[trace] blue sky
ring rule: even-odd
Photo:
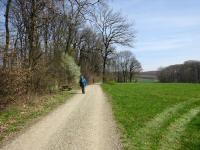
[[[123,15],[127,17],[129,21],[134,23],[134,27],[136,31],[136,39],[134,44],[134,48],[127,48],[117,47],[121,50],[131,50],[135,54],[137,58],[142,64],[144,71],[156,70],[160,67],[164,67],[169,65],[182,63],[187,60],[200,60],[200,0],[110,0],[110,6],[116,11],[120,11]]]

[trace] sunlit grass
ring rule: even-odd
[[[160,149],[164,145],[169,143],[174,146],[169,147],[172,149],[176,148],[183,149],[189,142],[191,149],[199,149],[200,141],[200,137],[196,134],[200,132],[200,128],[197,128],[197,124],[200,124],[200,120],[196,118],[199,115],[197,109],[199,109],[200,103],[200,85],[196,84],[178,84],[142,83],[137,84],[104,84],[102,87],[111,98],[114,114],[116,119],[119,123],[120,127],[122,130],[124,137],[123,137],[125,149]],[[192,109],[195,109],[195,113],[192,115],[188,114]],[[185,120],[190,119],[189,121],[184,121],[184,116],[187,116]],[[176,123],[176,119],[183,122]],[[175,124],[180,128],[173,128]],[[173,134],[166,134],[168,133],[175,133]],[[195,141],[192,139],[196,137]]]

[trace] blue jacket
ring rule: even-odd
[[[87,84],[87,83],[86,79],[82,77],[80,80],[80,85],[81,87],[85,87]]]

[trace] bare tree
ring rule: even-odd
[[[104,46],[102,50],[101,48],[101,52],[103,60],[103,81],[105,81],[105,69],[107,61],[109,55],[113,53],[112,45],[117,44],[124,46],[132,46],[133,43],[132,43],[135,36],[133,30],[131,29],[132,25],[126,22],[128,21],[119,13],[113,12],[114,11],[110,9],[105,7],[100,7],[99,10],[92,15],[92,18],[96,28],[101,37],[102,42]]]
[[[142,67],[140,63],[136,58],[131,51],[120,51],[122,52],[115,53],[110,56],[112,57],[109,57],[107,65],[107,70],[109,74],[109,75],[110,80],[112,75],[113,78],[111,79],[113,79],[118,82],[132,82],[134,78],[135,78],[138,73],[142,71]]]
[[[66,1],[64,0],[63,5],[64,9],[63,22],[64,20],[67,26],[66,30],[67,34],[65,50],[65,53],[67,53],[70,49],[77,32],[78,28],[81,24],[87,20],[87,17],[89,13],[95,6],[97,4],[102,2],[102,0],[66,0]],[[66,6],[66,10],[65,8]]]
[[[133,78],[134,80],[135,75],[142,71],[142,67],[140,63],[135,57],[131,51],[123,51],[118,53],[118,61],[120,68],[121,69],[119,69],[122,74],[123,78],[123,82],[132,82]]]
[[[93,80],[91,79],[101,74],[102,62],[100,50],[102,47],[101,40],[100,42],[99,37],[95,32],[95,31],[88,27],[86,27],[86,28],[82,30],[77,38],[76,45],[76,59],[78,63],[81,67],[81,72],[86,76],[88,80]]]
[[[127,82],[128,75],[129,71],[129,67],[131,56],[132,58],[132,53],[129,51],[121,51],[123,52],[119,52],[118,56],[119,60],[119,62],[121,70],[123,77],[123,82]]]
[[[132,82],[132,81],[135,76],[136,75],[142,71],[142,67],[140,63],[135,57],[136,56],[132,56],[129,63],[129,81]]]

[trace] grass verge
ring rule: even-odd
[[[45,115],[47,114],[54,109],[65,102],[69,98],[71,94],[67,91],[63,91],[52,95],[48,95],[40,97],[36,97],[31,100],[31,101],[21,104],[14,104],[10,106],[3,111],[0,112],[0,144],[4,140],[13,135],[25,127],[35,119]]]

